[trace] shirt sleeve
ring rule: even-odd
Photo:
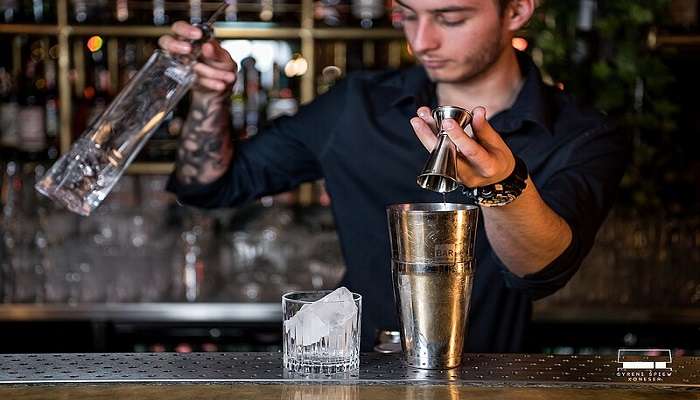
[[[229,168],[224,175],[214,182],[204,185],[185,185],[179,182],[173,173],[170,177],[166,189],[176,195],[179,202],[204,208],[224,207],[241,205],[260,197],[290,190],[302,183],[319,179],[323,176],[320,159],[332,140],[339,110],[344,110],[347,82],[341,81],[325,94],[318,97],[308,105],[302,106],[296,115],[277,118],[257,135],[250,139],[237,142],[234,147],[234,158]]]
[[[568,223],[572,231],[572,239],[570,244],[561,255],[540,271],[520,278],[508,270],[492,251],[492,255],[503,269],[507,286],[513,288],[525,291],[534,299],[540,299],[553,293],[565,285],[578,269],[593,245],[596,234],[612,206],[618,186],[629,159],[630,145],[628,136],[616,129],[605,125],[582,134],[565,147],[559,154],[565,161],[538,189],[545,203]]]

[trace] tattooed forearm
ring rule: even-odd
[[[177,157],[176,176],[184,184],[202,184],[211,183],[222,175],[228,167],[232,156],[232,146],[229,134],[229,127],[228,120],[229,116],[227,102],[213,96],[194,96],[188,117],[182,129],[182,135]]]

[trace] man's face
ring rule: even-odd
[[[396,0],[397,6],[403,14],[405,35],[415,55],[425,68],[430,78],[435,82],[454,83],[465,82],[485,71],[495,62],[505,47],[511,45],[504,39],[508,36],[503,27],[502,15],[495,0]]]

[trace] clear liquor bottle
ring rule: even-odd
[[[194,54],[186,56],[176,56],[157,49],[144,66],[119,94],[100,117],[91,124],[67,153],[58,160],[35,186],[38,191],[74,212],[87,217],[105,198],[150,137],[191,87],[195,79],[193,68],[202,43],[210,38],[213,33],[213,23],[216,17],[224,11],[225,2],[214,14],[207,24],[200,25],[204,38],[194,43]]]

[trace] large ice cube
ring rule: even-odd
[[[346,287],[341,287],[313,303],[303,305],[296,314],[284,323],[286,332],[293,338],[298,345],[307,346],[317,343],[326,337],[329,348],[339,350],[344,349],[351,338],[357,317],[358,309],[354,302],[352,293]]]

